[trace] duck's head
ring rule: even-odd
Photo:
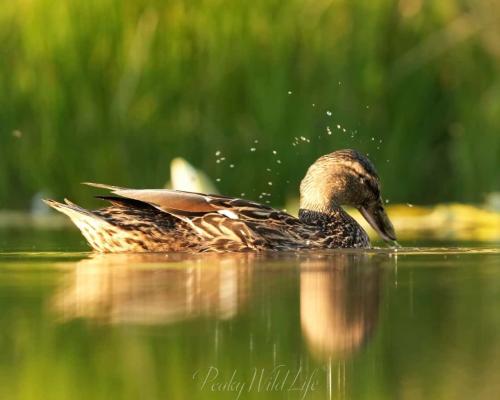
[[[321,157],[309,168],[300,186],[300,208],[327,213],[332,211],[343,205],[350,206],[357,208],[368,222],[386,242],[392,242],[396,240],[394,228],[385,211],[380,192],[380,181],[374,166],[367,157],[351,149],[337,151]]]

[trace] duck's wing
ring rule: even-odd
[[[196,233],[207,240],[206,247],[220,246],[222,242],[240,243],[242,247],[257,248],[293,248],[300,247],[304,238],[300,221],[287,213],[262,204],[244,199],[223,196],[163,189],[130,189],[99,184],[89,184],[92,186],[106,189],[120,198],[136,201],[148,204],[163,212],[170,214],[189,224]],[[112,201],[118,198],[107,198]]]
[[[172,214],[194,214],[194,215],[202,213],[217,212],[222,209],[218,204],[224,200],[236,200],[229,197],[217,195],[210,195],[199,193],[165,189],[132,189],[102,184],[85,182],[84,184],[95,187],[109,190],[113,194],[126,199],[134,200],[146,203],[162,211]]]

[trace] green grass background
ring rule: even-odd
[[[221,192],[256,198],[262,192],[272,192],[271,203],[282,204],[286,197],[297,196],[298,184],[308,165],[318,156],[338,148],[353,147],[370,154],[382,177],[386,196],[392,202],[430,203],[444,201],[482,202],[485,194],[500,189],[500,15],[495,1],[454,0],[426,1],[299,0],[279,1],[156,0],[14,0],[0,2],[0,208],[26,208],[34,194],[41,191],[54,196],[67,196],[78,202],[89,194],[78,182],[90,180],[135,187],[162,186],[168,178],[170,159],[180,155],[220,181]],[[215,153],[218,149],[227,160],[217,165]]]

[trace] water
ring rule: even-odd
[[[175,255],[91,255],[76,232],[32,232],[13,231],[0,233],[0,280],[0,399],[389,399],[491,399],[500,396],[500,250],[482,247],[399,249],[397,253],[384,250],[361,252],[327,252],[275,254]]]

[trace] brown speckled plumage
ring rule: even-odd
[[[342,209],[342,205],[347,204],[366,209],[381,220],[381,234],[395,239],[393,229],[384,213],[379,192],[379,180],[374,168],[367,158],[353,150],[341,150],[322,157],[313,164],[301,184],[301,207],[298,218],[270,207],[248,200],[223,196],[168,190],[137,190],[97,184],[89,185],[110,190],[113,196],[98,196],[112,204],[108,207],[93,211],[86,210],[66,200],[65,204],[47,200],[50,206],[66,214],[71,218],[94,249],[101,252],[168,252],[239,251],[369,247],[370,243],[366,233],[357,222]]]

